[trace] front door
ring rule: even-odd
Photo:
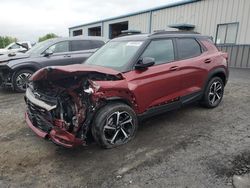
[[[46,50],[48,50],[54,53],[52,55],[46,56],[42,55],[39,62],[40,62],[42,67],[49,66],[66,65],[72,64],[71,63],[72,59],[71,58],[71,53],[69,50],[69,41],[61,41],[63,42],[59,42],[51,46]]]
[[[130,90],[134,90],[135,97],[140,107],[139,111],[141,113],[152,107],[172,102],[179,98],[180,87],[180,83],[178,63],[175,62],[175,57],[173,41],[170,39],[163,39],[159,40],[155,40],[151,41],[141,56],[141,58],[146,57],[155,58],[155,65],[149,67],[145,70],[134,70],[125,74],[125,76],[128,80]]]

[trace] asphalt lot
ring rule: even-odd
[[[136,137],[133,141],[121,147],[109,150],[101,149],[94,143],[87,147],[81,147],[74,149],[66,149],[39,138],[26,126],[24,119],[25,106],[22,94],[16,94],[11,91],[0,90],[0,187],[200,187],[232,187],[232,176],[250,173],[250,70],[231,69],[229,82],[226,87],[223,102],[218,108],[211,110],[202,108],[197,105],[192,105],[179,110],[160,115],[142,122]]]

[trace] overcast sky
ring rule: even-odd
[[[5,35],[16,37],[20,40],[26,40],[37,41],[38,37],[48,33],[55,33],[60,36],[68,36],[68,27],[86,23],[129,13],[172,3],[180,0],[0,0],[0,36],[7,36]]]

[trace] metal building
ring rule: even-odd
[[[197,31],[202,34],[212,36],[219,48],[229,53],[230,66],[235,67],[239,67],[250,68],[250,0],[183,0],[183,1],[151,9],[116,17],[76,26],[69,28],[69,36],[75,36],[79,35],[88,36],[102,36],[107,39],[111,39],[120,35],[122,30],[138,30],[144,33],[151,33],[160,30],[167,30],[180,29]]]

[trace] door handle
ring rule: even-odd
[[[169,70],[171,71],[175,71],[179,70],[179,67],[177,66],[173,66],[172,68],[171,66]]]
[[[64,57],[71,57],[71,55],[64,55]]]
[[[208,59],[204,60],[204,63],[211,63],[213,61],[211,59]]]

